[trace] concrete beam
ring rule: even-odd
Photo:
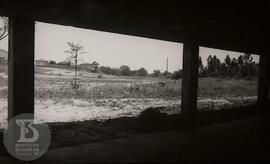
[[[267,55],[263,55],[265,56],[260,56],[259,71],[258,91],[258,106],[260,110],[260,112],[265,113],[265,112],[269,112],[270,114],[270,111],[265,111],[268,110],[269,110],[269,92],[270,74],[270,57]]]
[[[198,83],[198,68],[199,50],[199,46],[197,45],[184,44],[183,51],[183,69],[182,90],[182,95],[181,100],[182,98],[181,107],[182,115],[189,120],[193,121],[192,122],[196,119],[197,115],[197,103]]]
[[[8,100],[9,98],[8,107],[8,118],[9,120],[19,114],[24,113],[34,113],[34,29],[35,27],[34,20],[18,17],[9,17],[9,53],[8,76]]]

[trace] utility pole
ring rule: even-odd
[[[166,71],[168,74],[168,56],[166,59]]]

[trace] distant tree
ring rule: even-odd
[[[238,74],[239,70],[240,69],[237,61],[236,58],[233,58],[231,61],[231,75],[234,76],[232,75],[236,76]]]
[[[243,57],[244,62],[241,71],[243,77],[249,78],[256,75],[256,66],[254,61],[253,63],[253,56],[252,58],[251,54],[245,53]]]
[[[170,78],[172,75],[172,73],[168,71],[165,71],[161,74],[164,76],[168,78]]]
[[[230,67],[231,63],[231,59],[229,55],[226,55],[225,59],[224,60],[225,63],[227,67]]]
[[[121,75],[125,76],[129,76],[130,74],[130,67],[126,65],[122,65],[121,67],[120,65],[120,71]]]
[[[221,63],[219,59],[214,55],[213,57],[213,61],[212,65],[213,63],[214,73],[213,71],[214,75],[214,76],[218,76]]]
[[[244,58],[244,63],[248,63],[252,62],[253,58],[251,55],[252,54],[244,53],[243,60]]]
[[[161,74],[160,70],[153,70],[153,76],[156,77],[160,76]]]
[[[202,63],[202,59],[200,55],[199,57],[199,61],[198,62],[199,68],[198,66],[199,70],[199,77],[205,76],[204,75],[204,71],[205,73],[204,68],[204,67]]]
[[[95,61],[94,61],[91,63],[92,69],[93,67],[92,72],[96,73],[98,69],[99,65],[100,64]]]
[[[120,76],[121,74],[121,70],[118,68],[111,68],[112,72],[112,75],[115,75]]]
[[[62,62],[58,62],[57,65],[60,65],[71,66],[71,61],[60,61]]]
[[[138,70],[130,70],[130,76],[134,76],[138,74]]]
[[[212,62],[213,64],[213,58],[210,54],[207,59],[207,65],[206,72],[207,76],[212,76],[213,70],[214,70],[213,66]]]
[[[172,79],[177,79],[175,80],[182,78],[182,70],[179,69],[178,71],[174,71],[172,75]]]
[[[51,60],[50,59],[49,64],[56,64],[56,61]]]
[[[69,50],[67,50],[64,52],[68,55],[67,60],[67,61],[74,62],[75,64],[75,79],[77,76],[77,71],[78,55],[85,53],[87,53],[83,51],[83,46],[82,46],[78,44],[76,44],[72,42],[67,42],[68,47],[69,45]]]
[[[202,59],[200,55],[199,58],[199,64],[198,62],[199,66],[199,71],[203,70],[203,68]]]
[[[8,33],[8,17],[0,17],[0,41],[7,37]]]
[[[209,57],[207,59],[207,66],[208,64],[207,68],[207,72],[209,76],[214,76],[212,77],[218,76],[218,74],[220,67],[221,62],[220,61],[214,54],[213,58],[210,54]]]
[[[231,74],[231,59],[229,55],[226,55],[225,60],[224,58],[224,63],[221,63],[221,68],[220,68],[223,75],[230,76]]]
[[[110,67],[100,66],[99,69],[100,71],[106,74],[112,74],[112,69]]]
[[[207,59],[207,66],[210,67],[212,66],[212,62],[213,58],[212,55],[209,55]]]
[[[146,69],[142,67],[142,69],[141,67],[138,71],[137,69],[137,75],[140,76],[147,76],[148,74],[147,70]]]
[[[240,55],[237,60],[237,61],[239,65],[239,66],[243,66],[244,62],[243,56],[241,55]]]
[[[229,75],[231,73],[229,72],[228,71],[228,67],[225,63],[224,61],[223,63],[221,63],[219,70],[219,76],[224,77]]]
[[[227,55],[222,63],[220,61],[215,55],[213,56],[209,55],[207,59],[207,64],[202,70],[199,74],[200,77],[208,77],[206,76],[215,77],[229,77],[242,78],[246,78],[248,79],[252,77],[256,77],[258,74],[258,64],[257,64],[253,61],[253,57],[249,54],[245,53],[244,55],[240,55],[236,60],[236,58],[232,58],[228,55]]]

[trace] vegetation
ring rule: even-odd
[[[221,78],[200,78],[199,80],[198,91],[198,95],[199,97],[208,98],[223,98],[236,97],[240,96],[241,97],[252,96],[256,96],[257,94],[257,80],[234,79],[228,78],[227,79]]]
[[[159,70],[154,70],[153,73],[154,78],[155,77],[159,77],[161,75],[161,71]]]
[[[168,79],[164,81],[164,85],[160,85],[160,79],[152,78],[148,77],[142,78],[138,77],[134,78],[128,77],[120,77],[116,76],[112,77],[107,77],[100,78],[99,77],[82,80],[80,80],[81,86],[78,90],[78,95],[73,91],[68,84],[70,80],[63,78],[36,78],[36,92],[35,96],[42,99],[47,98],[78,98],[85,99],[108,98],[157,98],[172,99],[170,98],[180,99],[181,95],[181,79],[177,80]],[[254,79],[250,80],[241,79],[239,80],[228,78],[200,78],[199,82],[198,93],[198,97],[211,98],[215,98],[219,97],[224,98],[234,97],[257,96],[257,80]],[[44,88],[43,86],[49,86],[48,88]]]
[[[8,17],[1,17],[0,15],[0,41],[7,37],[8,33]]]
[[[56,61],[51,60],[50,59],[49,64],[57,64]]]
[[[72,42],[67,42],[68,46],[69,46],[69,50],[66,50],[65,53],[69,55],[67,59],[70,62],[74,61],[75,65],[75,74],[74,79],[75,80],[71,81],[71,84],[72,88],[76,90],[76,94],[78,91],[78,90],[81,86],[80,82],[77,79],[77,71],[78,55],[85,53],[84,51],[83,53],[83,46],[81,46],[78,44],[76,44]]]
[[[244,55],[240,55],[237,59],[235,58],[231,58],[228,54],[222,63],[215,55],[213,56],[209,55],[207,59],[207,66],[203,66],[201,61],[201,57],[199,60],[199,73],[200,77],[218,77],[243,78],[250,79],[258,76],[258,64],[255,63],[251,55],[245,53]]]
[[[120,65],[120,71],[121,75],[126,76],[130,76],[131,71],[130,73],[130,67],[126,65],[122,65],[121,67]]]
[[[75,66],[75,78],[77,78],[77,71],[78,55],[85,53],[84,51],[83,53],[83,46],[82,46],[78,44],[76,44],[72,42],[67,42],[68,47],[69,45],[69,50],[66,50],[65,52],[68,56],[67,61],[69,61],[69,63],[72,62],[74,62]]]
[[[147,70],[146,69],[142,67],[143,68],[141,68],[137,71],[137,75],[140,76],[147,76],[148,74]]]
[[[172,77],[172,79],[178,79],[182,78],[182,70],[178,70],[178,71],[173,72]]]
[[[88,80],[80,80],[81,87],[76,91],[72,90],[70,85],[66,85],[70,82],[66,79],[56,79],[52,78],[50,79],[36,79],[35,97],[39,99],[65,99],[77,98],[86,100],[88,99],[111,98],[173,98],[180,99],[181,93],[181,80],[176,81],[170,80],[166,81],[166,86],[162,87],[158,84],[159,80],[152,81],[152,83],[147,83],[147,80],[140,79],[136,79],[136,83],[133,83],[135,79],[101,78],[92,78]],[[43,88],[42,86],[51,86],[47,88]]]
[[[231,58],[228,54],[222,63],[218,57],[210,55],[207,59],[207,65],[203,66],[201,57],[199,57],[199,77],[208,77],[217,78],[215,77],[226,78],[246,79],[257,78],[259,70],[258,68],[258,64],[254,62],[252,56],[249,54],[240,55],[236,60],[236,58]],[[180,69],[172,73],[166,71],[162,73],[160,70],[154,70],[153,73],[149,74],[146,69],[142,67],[137,70],[131,70],[129,66],[123,65],[118,68],[114,68],[107,66],[99,66],[99,64],[95,61],[91,64],[93,68],[92,73],[101,72],[105,74],[113,75],[118,76],[140,76],[144,77],[149,75],[153,77],[162,77],[171,78],[175,80],[182,78],[182,70]]]

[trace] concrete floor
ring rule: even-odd
[[[214,124],[195,130],[182,130],[166,132],[155,133],[105,141],[101,142],[82,145],[78,146],[61,148],[49,150],[43,157],[35,161],[38,163],[70,163],[93,162],[174,162],[178,161],[192,162],[225,161],[229,162],[233,161],[262,162],[270,162],[270,140],[269,142],[270,132],[269,119],[261,118],[249,118],[241,120],[233,121],[224,123]],[[15,162],[17,161],[9,157],[2,157],[0,159],[0,163]]]

